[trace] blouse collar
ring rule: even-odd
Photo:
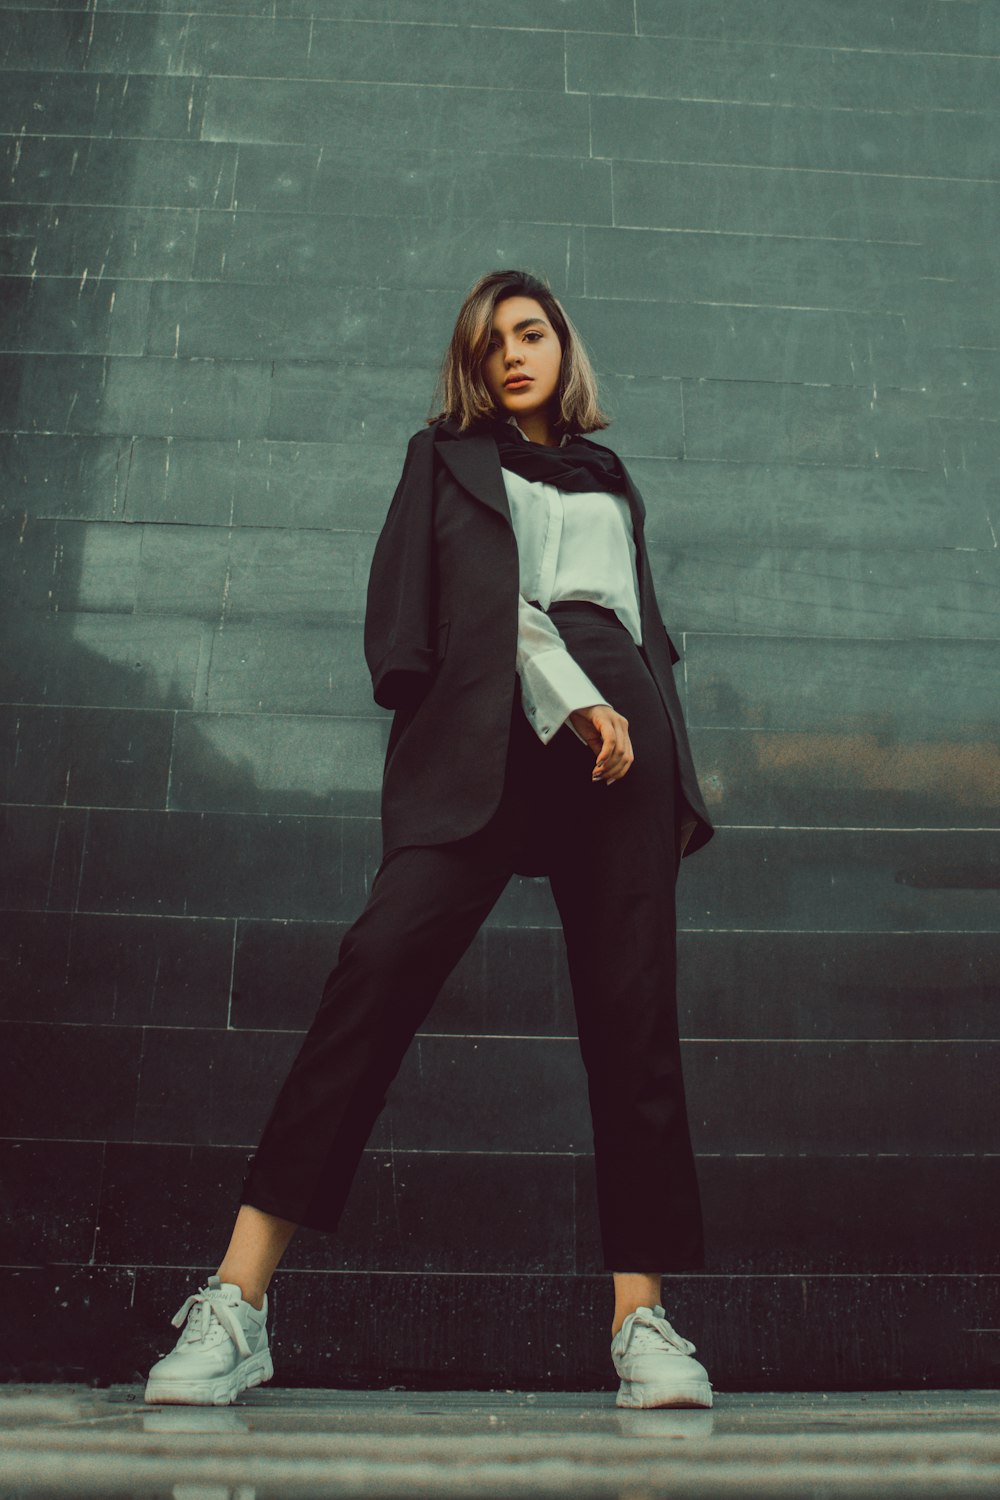
[[[515,431],[527,442],[531,441],[520,427],[516,420],[516,416],[512,413],[507,417],[507,422],[514,427]],[[563,447],[571,440],[571,433],[567,432],[562,435],[558,446]]]

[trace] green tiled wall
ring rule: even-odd
[[[651,557],[716,839],[680,871],[680,1006],[688,1095],[705,1205],[708,1269],[665,1282],[667,1312],[697,1343],[719,1389],[993,1385],[1000,1360],[998,1030],[1000,456],[1000,8],[987,0],[468,0],[49,0],[1,9],[3,681],[3,1204],[15,1229],[6,1258],[8,1378],[138,1380],[165,1343],[170,1313],[224,1252],[244,1164],[378,863],[378,792],[389,717],[372,703],[360,636],[371,551],[463,292],[486,268],[521,263],[549,277],[591,347],[619,446],[646,497]],[[606,1346],[611,1284],[599,1265],[586,1094],[557,914],[545,881],[514,880],[446,987],[392,1087],[338,1236],[298,1235],[274,1283],[277,1383],[615,1388]],[[354,1337],[383,1299],[407,1299],[407,1339]],[[553,1308],[568,1333],[556,1364],[546,1351]],[[454,1319],[444,1348],[439,1292],[445,1272]]]

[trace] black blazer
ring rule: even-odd
[[[410,438],[402,474],[375,547],[367,589],[364,647],[376,704],[396,710],[388,737],[381,798],[383,858],[401,845],[443,843],[471,835],[487,822],[501,798],[514,693],[520,691],[516,667],[519,559],[496,442],[487,430],[460,432],[454,419],[445,418],[424,427]],[[676,807],[678,819],[697,820],[684,852],[687,856],[708,842],[715,831],[699,788],[672,668],[680,656],[666,631],[657,604],[644,541],[644,503],[626,469],[627,492],[636,540],[643,656],[658,687],[673,728],[677,750]]]

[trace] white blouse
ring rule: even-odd
[[[524,710],[538,737],[546,744],[575,710],[609,701],[571,656],[553,621],[545,612],[552,602],[563,599],[590,600],[614,611],[637,643],[641,645],[638,574],[630,511],[626,497],[602,491],[564,491],[542,481],[529,481],[509,469],[501,468],[518,548],[520,585],[516,663]],[[512,415],[507,420],[523,438],[527,438]],[[572,732],[586,742],[570,721]]]

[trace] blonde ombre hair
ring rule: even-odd
[[[446,416],[456,420],[461,431],[499,414],[483,378],[482,366],[488,347],[496,304],[511,295],[522,295],[538,301],[557,335],[562,351],[559,382],[555,393],[559,411],[553,425],[558,429],[585,433],[608,427],[610,419],[599,406],[595,374],[579,333],[546,282],[524,270],[511,269],[491,271],[477,280],[460,306],[449,345],[441,365],[433,399],[441,408],[426,420],[428,425]]]

